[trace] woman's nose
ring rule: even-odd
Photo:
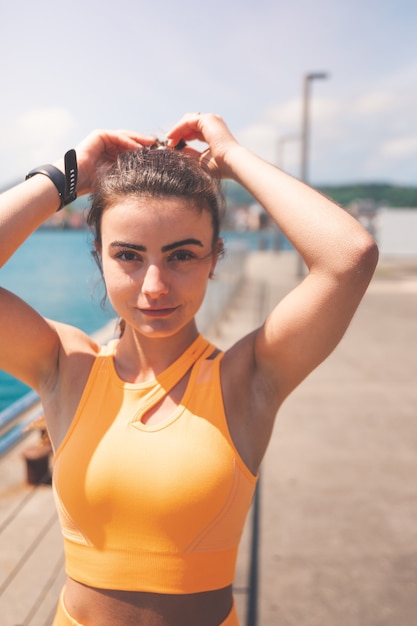
[[[146,294],[154,298],[167,293],[168,291],[168,286],[165,279],[164,281],[163,273],[160,267],[154,264],[150,264],[147,268],[143,282],[142,291]]]

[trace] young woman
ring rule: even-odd
[[[288,394],[335,348],[345,331],[369,283],[378,258],[374,241],[351,216],[319,193],[268,164],[237,143],[222,119],[213,114],[186,114],[168,135],[168,145],[155,150],[155,139],[130,132],[93,132],[78,147],[78,195],[94,192],[89,222],[94,231],[96,252],[111,303],[123,322],[121,336],[102,349],[80,330],[44,318],[9,291],[0,290],[0,367],[33,387],[40,394],[55,452],[54,489],[64,535],[68,579],[59,603],[54,625],[120,626],[236,626],[238,622],[231,593],[238,542],[255,487],[257,473],[269,441],[277,411]],[[201,336],[194,321],[222,248],[219,231],[218,179],[231,178],[245,187],[267,211],[305,260],[308,276],[272,310],[262,326],[222,354]],[[5,263],[22,242],[61,205],[60,182],[50,171],[32,177],[0,197],[1,264]],[[185,143],[200,139],[209,146],[201,155]]]

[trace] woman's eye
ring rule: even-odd
[[[188,251],[184,250],[177,250],[170,255],[169,260],[174,261],[184,261],[191,260],[195,258],[194,254]]]
[[[124,261],[135,261],[140,260],[140,259],[136,253],[131,251],[120,251],[120,252],[116,254],[116,258],[121,260]]]

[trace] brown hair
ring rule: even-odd
[[[173,197],[191,200],[197,211],[206,211],[210,212],[213,229],[213,249],[217,246],[220,230],[224,204],[220,183],[208,170],[193,157],[185,152],[168,148],[153,148],[143,147],[136,151],[121,153],[113,165],[98,175],[92,197],[92,204],[87,216],[87,222],[93,232],[96,245],[101,248],[101,221],[104,210],[119,199],[128,196]]]

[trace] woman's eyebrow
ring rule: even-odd
[[[171,243],[161,247],[161,252],[166,252],[185,245],[196,245],[204,248],[204,244],[199,240],[192,238],[187,238],[189,239],[179,240],[181,241]]]
[[[162,246],[161,249],[162,252],[166,252],[177,248],[186,245],[196,245],[204,248],[204,244],[200,240],[192,238],[182,240],[178,241]],[[127,248],[142,252],[146,252],[147,250],[146,246],[140,244],[136,244],[120,241],[115,241],[110,244],[110,248],[118,247]]]
[[[139,245],[121,241],[115,241],[110,244],[110,248],[119,247],[125,248],[129,248],[134,250],[144,252],[146,251],[146,247],[142,245]]]

